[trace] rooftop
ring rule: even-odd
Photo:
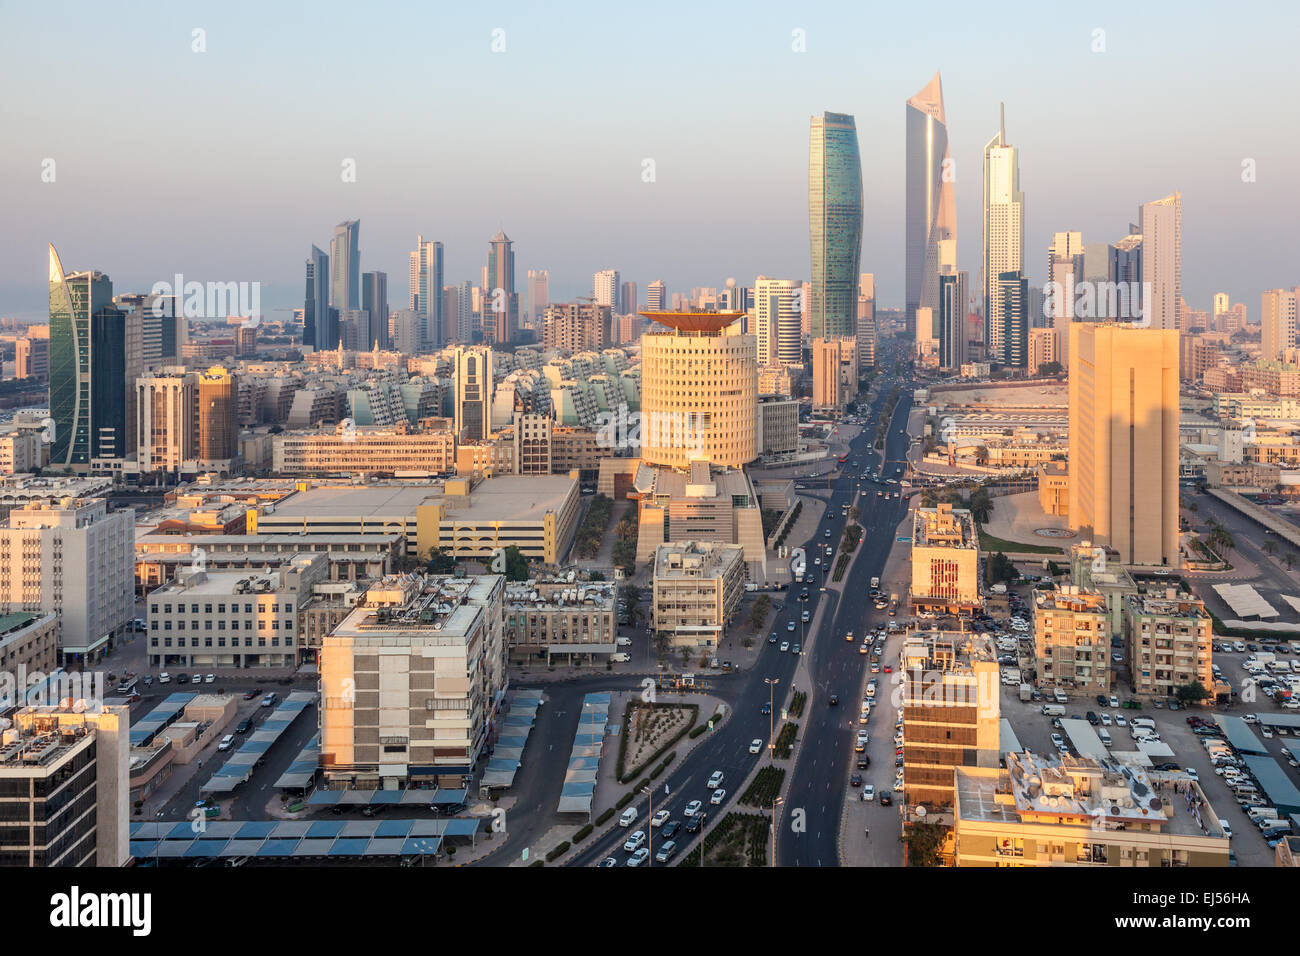
[[[939,547],[977,549],[978,543],[973,518],[969,510],[952,508],[951,504],[941,503],[934,508],[918,508],[914,515],[913,547]]]
[[[327,640],[346,638],[356,641],[427,638],[463,641],[472,635],[484,609],[504,582],[502,575],[478,575],[459,578],[448,575],[424,575],[411,573],[389,575],[370,587],[362,603],[337,626]]]
[[[738,311],[722,312],[671,311],[641,311],[640,315],[679,332],[696,333],[717,333],[730,325],[744,313]]]
[[[715,577],[723,573],[737,557],[743,555],[743,547],[738,545],[692,542],[661,544],[656,550],[654,570],[654,578],[692,578]]]

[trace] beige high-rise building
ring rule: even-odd
[[[836,412],[843,407],[845,400],[840,384],[840,349],[838,340],[818,338],[813,340],[811,344],[813,375],[813,410]]]
[[[1300,298],[1300,288],[1290,290],[1276,289],[1261,293],[1261,359],[1265,361],[1283,360],[1285,351],[1294,347],[1297,339],[1297,303]]]
[[[1118,553],[1122,564],[1178,565],[1179,451],[1179,354],[1178,331],[1110,324],[1075,323],[1070,326],[1072,363],[1069,381],[1069,526]]]
[[[1066,585],[1057,590],[1034,592],[1034,636],[1038,685],[1041,690],[1059,690],[1072,697],[1094,697],[1099,694],[1109,694],[1111,685],[1109,676],[1110,632],[1107,604],[1104,594],[1074,585]]]
[[[1127,595],[1123,603],[1123,618],[1134,691],[1161,699],[1172,697],[1179,688],[1198,681],[1212,695],[1215,690],[1212,660],[1212,620],[1202,600],[1172,587]]]
[[[949,613],[970,612],[980,607],[978,538],[971,511],[963,509],[954,510],[949,503],[940,503],[934,508],[917,508],[914,513],[913,540],[911,564],[911,599],[914,608]]]
[[[856,330],[858,365],[860,370],[874,367],[876,363],[877,335],[875,316],[875,298],[874,273],[864,273],[860,275],[856,317]]]
[[[238,378],[225,368],[215,365],[197,376],[197,453],[201,467],[226,470],[238,456],[238,427],[236,417],[236,409],[238,394]]]
[[[685,469],[692,460],[706,459],[716,466],[740,468],[758,456],[755,446],[757,402],[757,359],[755,336],[740,332],[739,313],[646,312],[656,324],[642,336],[641,458],[645,463]]]
[[[177,473],[183,463],[196,459],[198,446],[198,376],[180,367],[143,375],[135,380],[137,428],[137,460],[143,473],[159,471]]]
[[[1043,365],[1058,361],[1057,354],[1057,331],[1053,328],[1036,328],[1028,330],[1028,349],[1029,353],[1028,372],[1031,376],[1036,374]]]
[[[1179,305],[1182,296],[1181,277],[1181,194],[1176,192],[1162,199],[1142,204],[1139,209],[1140,229],[1142,236],[1142,276],[1144,302],[1149,291],[1150,308],[1144,324],[1154,329],[1168,330],[1181,328]]]

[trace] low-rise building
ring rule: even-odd
[[[59,665],[59,616],[52,612],[15,612],[0,615],[0,675],[30,674],[53,674]],[[4,687],[5,681],[0,680],[0,712],[17,702],[16,693],[24,689],[16,680],[12,688]]]
[[[1006,769],[962,766],[955,769],[955,862],[957,866],[1020,867],[1192,867],[1229,865],[1229,840],[1199,783],[1180,773],[1149,773],[1137,767],[1122,767],[1090,757],[1051,757],[1015,752],[1006,754]]]
[[[1039,465],[1037,488],[1039,505],[1047,516],[1068,516],[1069,483],[1068,466],[1065,461],[1048,461]]]
[[[1110,620],[1105,598],[1101,593],[1074,585],[1066,585],[1058,589],[1035,591],[1033,595],[1035,664],[1039,689],[1044,690],[1059,690],[1071,697],[1093,697],[1110,692]]]
[[[454,435],[450,430],[412,433],[403,425],[366,427],[346,422],[330,430],[309,434],[287,433],[276,436],[273,445],[273,470],[281,474],[302,475],[347,473],[362,475],[408,473],[435,475],[452,473],[456,466],[456,451]]]
[[[744,593],[745,567],[742,548],[737,545],[694,542],[684,542],[659,546],[654,557],[652,612],[652,626],[655,631],[667,635],[673,647],[718,647],[725,628],[731,621]]]
[[[1201,600],[1177,589],[1155,587],[1143,593],[1126,596],[1124,604],[1125,634],[1132,685],[1137,693],[1151,695],[1159,699],[1173,697],[1178,688],[1197,682],[1212,695],[1215,689],[1212,665],[1212,620]]]
[[[506,638],[511,661],[520,663],[551,662],[558,656],[570,661],[583,656],[589,664],[599,656],[617,652],[617,584],[610,582],[571,580],[566,576],[542,577],[506,584],[504,602]]]
[[[363,600],[325,640],[321,650],[321,765],[328,787],[365,789],[398,788],[413,785],[465,786],[487,741],[507,684],[503,603],[505,579],[500,574],[468,577],[397,575],[372,585]]]

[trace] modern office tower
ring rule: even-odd
[[[413,309],[404,309],[393,312],[391,344],[393,349],[408,355],[414,355],[422,350],[421,335],[424,321]]]
[[[458,339],[458,327],[460,292],[459,287],[454,285],[443,286],[441,295],[442,301],[442,328],[440,341],[445,344],[457,343]]]
[[[459,285],[458,306],[456,320],[456,340],[461,343],[468,344],[472,342],[476,330],[474,300],[475,289],[470,281],[466,280]]]
[[[1290,290],[1276,289],[1261,293],[1261,359],[1265,361],[1282,361],[1284,351],[1295,347],[1297,339],[1298,311],[1297,307],[1300,300],[1300,288]]]
[[[998,134],[987,143],[984,149],[982,301],[984,310],[986,355],[1001,355],[1003,351],[1001,315],[1003,311],[999,278],[1003,273],[1021,271],[1023,267],[1024,197],[1019,187],[1018,148],[1007,145],[1005,134],[1005,114],[1003,110]]]
[[[1085,243],[1084,247],[1081,280],[1089,284],[1094,290],[1100,285],[1109,281],[1111,264],[1112,247],[1106,243]],[[1113,320],[1114,316],[1103,313],[1099,310],[1096,318]]]
[[[416,312],[422,320],[421,345],[422,349],[437,349],[448,342],[443,336],[445,326],[443,309],[442,292],[444,285],[444,248],[441,242],[422,239],[422,235],[418,235],[416,248],[410,254],[409,308]]]
[[[459,346],[453,352],[453,374],[455,386],[454,426],[458,441],[469,441],[480,440],[490,437],[490,413],[493,394],[493,358],[491,349],[484,346]]]
[[[765,276],[758,276],[755,286],[755,334],[758,364],[763,367],[774,365],[795,365],[802,363],[801,309],[802,283],[797,280],[771,279]]]
[[[487,574],[466,577],[401,575],[374,582],[359,605],[322,642],[320,654],[321,693],[320,742],[323,772],[331,787],[374,789],[387,785],[460,787],[469,779],[490,736],[507,683],[507,651],[503,612],[504,576]]]
[[[1141,320],[1144,311],[1142,277],[1143,236],[1132,231],[1128,235],[1110,246],[1110,268],[1109,281],[1116,294],[1116,306],[1113,311],[1116,321],[1128,321]]]
[[[536,327],[540,322],[546,308],[549,304],[549,270],[529,270],[527,274],[528,315],[530,326]]]
[[[335,348],[338,341],[337,310],[333,310],[330,303],[329,256],[313,244],[306,266],[306,283],[304,305],[304,321],[303,345],[318,351],[326,351]]]
[[[213,366],[198,375],[197,398],[197,429],[198,435],[197,454],[201,468],[228,472],[234,460],[239,457],[238,442],[239,429],[237,419],[238,392],[239,378],[224,367]]]
[[[598,303],[575,303],[549,306],[544,313],[541,340],[543,349],[564,349],[572,352],[601,351],[612,344],[611,331],[612,311],[610,306]]]
[[[1178,688],[1199,681],[1204,688],[1213,693],[1216,683],[1213,670],[1213,619],[1205,608],[1204,602],[1181,588],[1168,588],[1162,583],[1143,592],[1123,596],[1123,616],[1128,656],[1134,692],[1158,699],[1173,698]]]
[[[518,336],[518,298],[515,288],[515,264],[512,242],[502,230],[490,239],[487,269],[487,278],[483,287],[486,298],[483,309],[484,337],[494,343],[505,344],[515,342]]]
[[[967,360],[968,320],[967,275],[965,271],[955,272],[949,271],[940,276],[940,295],[938,329],[939,364],[943,370],[958,371]]]
[[[946,614],[970,614],[982,608],[979,567],[979,542],[976,526],[971,512],[965,509],[954,509],[950,503],[940,503],[934,508],[919,508],[914,512],[910,602],[914,611],[925,611]]]
[[[330,306],[339,311],[360,309],[360,277],[359,220],[348,220],[335,227],[330,249]]]
[[[40,610],[58,613],[61,622],[60,655],[65,668],[97,663],[134,617],[134,512],[129,508],[109,512],[105,498],[35,499],[10,511],[7,524],[0,524],[0,549],[14,557],[0,563],[0,613]]]
[[[1028,281],[1022,271],[1004,273],[998,277],[1002,300],[1001,329],[1001,352],[995,360],[1009,367],[1025,369],[1028,357],[1028,308],[1030,291]]]
[[[617,312],[619,308],[620,278],[617,270],[609,269],[595,273],[593,277],[593,287],[592,296],[595,304],[608,307],[612,313]]]
[[[1230,307],[1230,300],[1227,293],[1220,292],[1214,294],[1213,301],[1212,317],[1216,320],[1216,325],[1220,316],[1228,312]]]
[[[15,348],[15,373],[17,379],[30,378],[40,381],[48,381],[50,372],[50,347],[49,326],[40,326],[44,334],[36,334],[30,329],[24,337],[17,340]]]
[[[1179,450],[1179,354],[1177,330],[1114,324],[1075,323],[1070,327],[1072,360],[1069,381],[1069,526],[1119,554],[1121,564],[1178,565]]]
[[[1060,691],[1070,697],[1092,698],[1099,694],[1109,695],[1111,690],[1110,675],[1111,636],[1106,596],[1100,592],[1070,584],[1054,590],[1034,591],[1034,642],[1038,686],[1044,691]]]
[[[919,359],[933,359],[937,351],[937,340],[935,332],[934,310],[928,307],[918,307],[915,312],[914,325],[915,329],[914,348],[914,356]]]
[[[877,333],[875,319],[875,299],[874,274],[864,272],[859,279],[859,290],[856,327],[857,351],[860,370],[874,367],[876,363]]]
[[[1145,298],[1149,289],[1150,316],[1143,316],[1143,324],[1156,329],[1179,329],[1178,305],[1182,295],[1181,282],[1181,194],[1176,192],[1165,198],[1143,204],[1139,210],[1143,250],[1141,278]]]
[[[904,824],[919,822],[916,808],[923,805],[928,812],[922,816],[927,822],[942,823],[955,804],[954,768],[975,766],[997,768],[1000,756],[1000,701],[999,666],[991,642],[985,637],[964,632],[922,631],[908,634],[901,651],[904,752]]]
[[[197,444],[198,376],[182,367],[162,371],[150,372],[135,379],[133,386],[136,392],[137,442],[135,450],[139,467],[142,473],[164,472],[177,474],[184,463],[197,459]]]
[[[955,194],[954,189],[955,174],[949,150],[940,76],[937,72],[930,83],[906,103],[906,265],[905,314],[907,339],[916,337],[915,311],[919,306],[938,310],[938,241],[946,239],[956,240]]]
[[[1057,348],[1058,361],[1068,369],[1069,363],[1069,325],[1075,321],[1076,287],[1082,280],[1084,265],[1084,248],[1081,232],[1056,232],[1048,250],[1048,272],[1044,301],[1045,317],[1057,333]]]
[[[24,707],[15,712],[0,752],[0,792],[6,796],[4,838],[0,848],[0,867],[96,867],[108,870],[126,866],[131,860],[129,836],[131,746],[129,739],[129,706],[109,705],[100,709],[48,705]]]
[[[382,350],[389,349],[388,321],[387,273],[376,271],[362,274],[362,309],[369,314],[370,341],[365,345],[366,349],[376,346]],[[441,296],[439,291],[437,297],[441,307]]]
[[[860,153],[854,119],[851,115],[826,112],[811,118],[809,156],[809,219],[811,254],[810,334],[815,338],[834,338],[853,335],[856,327],[856,308],[863,225],[863,196]]]
[[[365,309],[343,310],[339,315],[339,348],[348,351],[368,351],[370,347],[370,315]]]
[[[645,463],[685,469],[692,460],[706,459],[716,466],[739,468],[756,458],[757,372],[757,350],[755,336],[740,332],[737,313],[645,312],[646,317],[658,324],[642,335],[641,458]]]
[[[620,291],[620,305],[616,312],[621,315],[634,314],[637,310],[637,286],[635,282],[623,282]],[[743,311],[743,307],[735,306],[728,306],[727,309],[731,311]]]
[[[136,340],[127,342],[128,366],[137,361],[135,374],[183,362],[185,345],[188,340],[188,322],[177,296],[153,294],[125,294],[114,297],[114,305],[126,314],[125,326],[127,335]]]
[[[53,245],[49,247],[50,313],[50,409],[55,424],[50,453],[50,466],[88,468],[93,458],[123,458],[127,451],[127,392],[124,313],[112,307],[112,283],[108,276],[98,272],[65,274]]]
[[[654,280],[647,286],[647,310],[652,312],[663,311],[667,308],[667,293],[666,286],[663,280]]]

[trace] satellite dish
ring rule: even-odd
[[[923,818],[926,816],[927,812],[926,808],[922,805],[917,805],[915,809],[915,815],[919,818]]]

